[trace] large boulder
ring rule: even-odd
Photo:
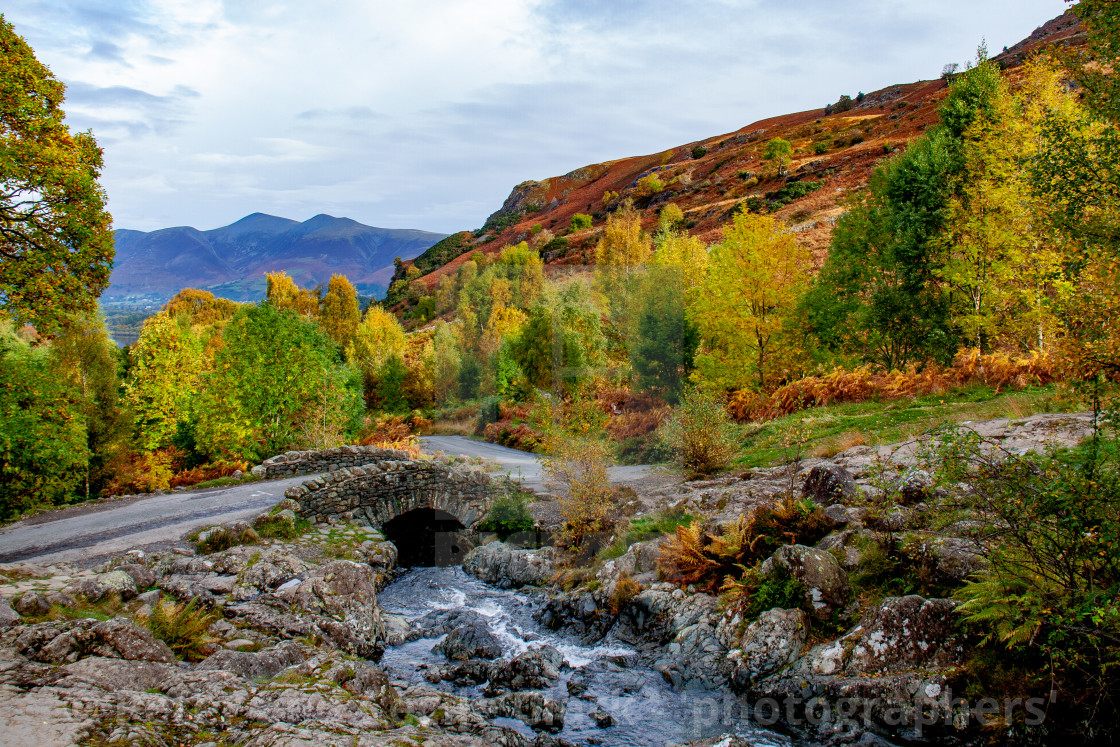
[[[440,653],[450,660],[455,661],[465,661],[473,659],[494,659],[500,657],[502,653],[501,646],[483,622],[473,621],[450,631],[445,638],[434,647],[433,651]]]
[[[762,565],[760,572],[764,577],[779,574],[796,579],[804,588],[804,604],[814,617],[825,620],[847,603],[851,593],[850,583],[847,574],[840,566],[834,556],[825,551],[801,545],[787,545],[780,548]]]
[[[137,584],[127,572],[120,570],[115,570],[95,576],[77,579],[68,585],[62,592],[70,596],[82,598],[91,603],[101,602],[114,596],[122,600],[129,600],[138,594]]]
[[[803,495],[810,498],[819,504],[825,506],[840,502],[844,502],[856,496],[857,489],[854,477],[848,470],[841,466],[827,462],[823,462],[811,468],[802,486]]]
[[[757,620],[749,625],[741,639],[739,650],[731,653],[738,660],[732,674],[732,683],[742,688],[794,662],[802,652],[810,631],[810,618],[804,611],[799,609],[779,609],[775,608],[762,613]]]
[[[546,584],[556,572],[555,554],[553,548],[544,548],[537,550],[517,549],[500,542],[492,542],[473,549],[465,557],[463,567],[466,572],[476,576],[487,583],[506,589],[528,586],[540,586]]]

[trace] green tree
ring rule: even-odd
[[[65,374],[52,350],[46,346],[32,347],[14,335],[10,322],[0,320],[0,519],[10,519],[35,506],[62,503],[75,496],[86,475],[89,453],[81,393]]]
[[[0,15],[0,236],[0,308],[6,309],[17,321],[34,323],[41,331],[54,331],[65,317],[78,311],[92,311],[96,300],[108,284],[114,254],[110,215],[105,208],[105,194],[98,182],[102,165],[102,153],[91,133],[72,134],[64,122],[64,86],[35,57],[30,47]]]
[[[699,342],[699,335],[696,326],[686,315],[683,283],[681,274],[671,267],[653,267],[645,279],[644,302],[638,321],[638,338],[631,355],[637,384],[640,389],[661,395],[672,404],[678,400],[682,387],[692,369],[694,356]]]
[[[781,138],[773,138],[767,142],[763,155],[764,160],[772,161],[776,162],[778,177],[784,176],[785,167],[789,165],[793,150],[790,142]]]
[[[588,229],[592,227],[592,219],[590,215],[580,213],[576,213],[571,217],[570,229],[572,232],[584,230]]]
[[[131,422],[120,398],[120,355],[114,343],[109,338],[103,319],[91,313],[69,319],[61,334],[51,344],[52,355],[60,364],[58,374],[66,376],[72,388],[79,394],[80,410],[83,417],[89,458],[84,476],[84,495],[86,499],[98,494],[111,477],[109,465],[117,452],[128,446]]]
[[[200,448],[211,456],[255,461],[301,445],[303,426],[312,412],[318,420],[325,416],[318,411],[325,408],[326,416],[345,424],[345,431],[360,412],[360,398],[350,372],[342,364],[336,347],[315,324],[300,319],[294,311],[283,311],[268,303],[241,309],[226,328],[199,401],[197,439]]]
[[[947,359],[956,351],[955,341],[950,330],[949,306],[936,281],[937,257],[935,242],[944,226],[957,167],[953,144],[945,130],[938,130],[914,142],[908,150],[874,172],[868,192],[836,223],[829,255],[814,286],[805,299],[809,321],[818,340],[829,350],[856,354],[892,369],[916,360]]]
[[[201,343],[186,323],[181,323],[162,312],[146,320],[138,340],[131,350],[129,376],[125,386],[127,404],[134,413],[137,445],[146,452],[170,445],[180,425],[192,421],[197,397],[201,389],[201,382],[208,365]]]

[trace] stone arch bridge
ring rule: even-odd
[[[450,458],[417,461],[391,457],[320,474],[286,491],[286,496],[300,503],[299,515],[311,521],[354,520],[380,530],[397,545],[401,565],[457,565],[473,544],[478,524],[486,515],[495,498],[517,488],[508,478],[493,480],[485,471]]]

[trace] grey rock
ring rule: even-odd
[[[443,655],[450,660],[466,661],[472,659],[494,659],[500,657],[502,653],[501,646],[483,623],[479,622],[472,622],[450,631],[444,639],[433,648],[434,651]]]
[[[98,621],[86,619],[43,623],[18,628],[0,637],[0,645],[10,645],[22,655],[35,661],[52,664],[70,663],[89,656],[97,656],[138,661],[172,662],[176,659],[164,641],[154,639],[149,631],[127,620],[117,618],[112,620]]]
[[[810,619],[803,610],[772,609],[762,613],[756,621],[749,625],[740,642],[740,657],[732,676],[733,683],[740,687],[748,685],[794,662],[802,652],[810,631]]]
[[[826,619],[848,602],[851,590],[847,574],[830,553],[801,545],[788,545],[780,548],[762,565],[761,572],[764,576],[780,573],[796,579],[805,589],[805,606],[817,619]]]
[[[117,570],[87,578],[82,578],[73,582],[63,589],[63,593],[75,597],[80,597],[92,603],[100,602],[114,596],[126,601],[137,595],[138,590],[135,582],[129,574],[123,571]]]
[[[556,733],[562,730],[566,711],[565,704],[545,697],[538,693],[510,693],[497,698],[480,700],[477,705],[477,710],[490,718],[501,717],[520,719],[532,729]]]
[[[820,505],[828,505],[853,498],[857,493],[855,480],[851,473],[843,467],[832,463],[824,462],[811,468],[802,486],[803,495],[811,498]]]
[[[20,622],[20,616],[10,605],[6,597],[0,596],[0,630],[16,625]]]
[[[210,656],[195,666],[196,670],[206,671],[215,670],[231,671],[248,680],[261,678],[271,679],[284,670],[306,661],[314,652],[308,647],[296,642],[286,641],[270,649],[255,652],[224,650]]]
[[[493,668],[486,694],[490,695],[506,689],[515,692],[527,689],[546,689],[559,681],[563,658],[559,651],[550,645],[526,651],[516,656],[508,662],[497,662]]]
[[[146,590],[152,587],[156,583],[157,579],[156,575],[153,570],[143,565],[136,563],[126,563],[118,566],[115,570],[123,572],[129,575],[132,579],[138,591]]]
[[[589,713],[589,716],[594,722],[598,728],[607,728],[614,725],[616,722],[614,718],[600,707],[599,707]]]
[[[920,469],[910,469],[897,484],[896,489],[904,505],[911,505],[925,501],[929,495],[933,484],[933,479],[927,471]]]
[[[28,591],[15,600],[14,607],[17,612],[21,615],[30,617],[43,616],[50,612],[51,608],[51,602],[41,593],[37,591]]]
[[[556,572],[555,554],[553,548],[543,548],[539,550],[516,549],[500,542],[492,542],[473,549],[465,557],[463,567],[466,572],[476,576],[487,583],[506,589],[528,586],[540,586],[546,584]]]

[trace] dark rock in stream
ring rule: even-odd
[[[450,631],[444,639],[432,649],[453,661],[466,661],[474,659],[494,659],[502,655],[501,646],[485,624],[479,621],[472,621]]]

